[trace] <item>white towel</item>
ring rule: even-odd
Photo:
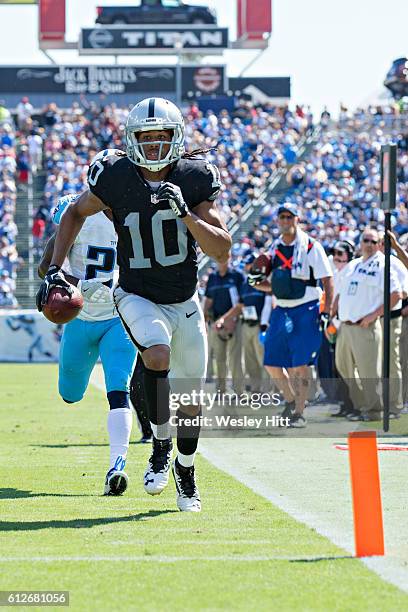
[[[307,234],[299,228],[297,228],[297,232],[293,255],[291,275],[293,279],[309,280],[310,274],[308,259],[308,249],[309,239]]]
[[[239,299],[239,296],[238,291],[236,286],[233,286],[229,288],[229,292],[232,305],[233,306],[234,306],[238,303]]]

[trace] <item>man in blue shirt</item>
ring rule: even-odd
[[[217,387],[221,392],[225,392],[228,367],[231,373],[233,389],[238,394],[243,393],[242,344],[242,334],[241,323],[238,316],[230,317],[224,322],[224,315],[239,303],[241,290],[245,280],[241,272],[233,269],[228,263],[218,263],[218,270],[209,275],[205,294],[204,313],[206,320],[210,325],[209,342],[214,351],[217,370]]]

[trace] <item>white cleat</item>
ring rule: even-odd
[[[128,478],[127,474],[123,471],[112,468],[107,474],[105,480],[104,495],[118,496],[123,494],[126,490],[128,486]]]
[[[158,440],[153,437],[153,448],[144,477],[144,487],[146,492],[151,495],[159,495],[168,484],[173,445],[171,440]]]
[[[172,471],[176,486],[177,492],[177,505],[180,511],[189,512],[201,512],[201,505],[200,494],[196,486],[194,466],[186,468],[180,465],[176,459],[172,465]]]

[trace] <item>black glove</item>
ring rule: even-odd
[[[262,333],[267,331],[268,327],[268,325],[266,324],[261,324],[260,326],[260,330]]]
[[[44,278],[36,295],[36,303],[37,309],[41,312],[43,307],[47,302],[50,290],[55,287],[61,287],[67,290],[71,296],[73,291],[71,286],[65,279],[60,267],[53,264],[48,270]]]
[[[320,312],[320,330],[323,332],[325,332],[331,320],[329,313],[322,312],[321,314]]]
[[[258,284],[266,280],[267,276],[262,272],[255,270],[254,271],[249,273],[247,278],[248,282],[248,284],[252,287],[254,287]]]
[[[173,184],[169,182],[163,182],[159,188],[156,194],[158,200],[168,200],[171,208],[177,217],[181,218],[185,217],[188,213],[188,208],[184,200],[181,190],[178,186]]]

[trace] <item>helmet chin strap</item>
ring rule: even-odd
[[[170,160],[166,161],[162,160],[157,164],[149,164],[149,162],[142,162],[136,161],[133,157],[133,156],[128,155],[129,160],[138,167],[144,168],[152,172],[158,172],[162,170],[164,168],[169,165],[174,161]]]
[[[169,162],[161,163],[157,165],[151,166],[144,164],[139,164],[140,166],[152,172],[160,172],[162,169],[171,164],[170,160]]]

